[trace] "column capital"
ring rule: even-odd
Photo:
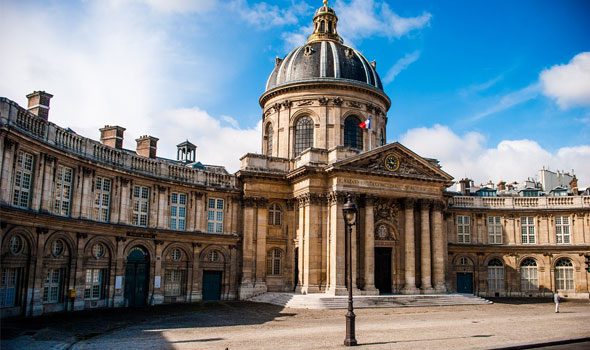
[[[422,210],[429,210],[432,205],[433,205],[433,201],[429,199],[421,199],[420,202],[420,206]]]
[[[403,200],[404,208],[407,209],[413,209],[416,202],[416,199],[412,198],[406,198]]]
[[[445,203],[443,201],[439,200],[435,200],[432,202],[433,208],[436,211],[443,211],[445,207]]]

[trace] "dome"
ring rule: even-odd
[[[283,59],[277,57],[275,67],[267,81],[266,91],[293,83],[308,82],[348,82],[368,86],[382,91],[383,87],[376,69],[376,62],[370,62],[358,51],[344,44],[337,31],[337,25],[338,19],[333,9],[327,6],[327,1],[324,1],[324,5],[316,11],[313,19],[314,25],[314,31],[309,37],[305,45],[295,48]]]
[[[267,91],[274,88],[291,83],[310,81],[350,81],[366,84],[383,91],[382,83],[376,70],[376,64],[367,60],[359,51],[333,40],[317,40],[296,48],[287,55],[285,59],[277,59],[275,67],[268,80],[266,86]]]

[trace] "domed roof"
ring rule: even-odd
[[[275,67],[267,81],[266,91],[285,85],[302,82],[334,81],[358,83],[382,90],[383,88],[380,78],[376,70],[376,62],[370,62],[358,51],[344,44],[336,29],[338,19],[333,9],[327,6],[327,1],[324,1],[324,5],[317,10],[314,16],[314,32],[310,35],[306,44],[294,49],[283,59],[277,57]]]
[[[345,80],[359,82],[384,90],[374,62],[369,62],[359,51],[337,42],[329,40],[323,40],[308,43],[295,49],[288,54],[285,59],[277,59],[277,63],[266,84],[266,91],[279,86],[296,82]]]

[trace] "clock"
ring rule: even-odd
[[[399,157],[392,153],[390,153],[385,157],[384,161],[384,165],[387,170],[391,171],[395,171],[399,169],[400,165],[400,161]]]

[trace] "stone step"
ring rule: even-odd
[[[354,296],[354,308],[372,308],[405,307],[443,306],[456,305],[468,305],[487,304],[492,303],[487,300],[473,295],[459,294],[435,294],[431,295],[397,295],[375,296]],[[254,302],[268,303],[291,308],[322,309],[340,309],[347,308],[348,300],[347,296],[327,296],[321,293],[304,295],[291,293],[285,293],[267,292],[248,299]]]

